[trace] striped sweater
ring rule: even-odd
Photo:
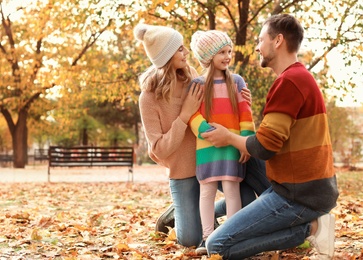
[[[271,87],[267,96],[263,120],[257,132],[255,137],[248,137],[246,146],[250,154],[255,157],[267,159],[266,166],[267,176],[271,180],[273,189],[279,194],[291,200],[306,206],[314,210],[328,211],[335,206],[338,195],[336,179],[333,167],[332,147],[329,134],[327,114],[323,98],[315,80],[302,64],[297,62],[288,67],[275,81]],[[269,158],[265,158],[269,153],[274,155]]]
[[[238,150],[232,146],[228,146],[219,148],[214,147],[211,143],[203,139],[200,134],[212,128],[205,119],[205,105],[203,101],[201,106],[197,112],[192,116],[189,122],[191,128],[194,134],[197,138],[196,157],[197,168],[196,173],[198,179],[200,183],[205,183],[213,181],[227,180],[232,181],[242,181],[244,172],[238,171],[240,154]],[[241,94],[237,93],[241,91],[246,86],[242,77],[233,73],[238,103],[238,114],[234,113],[228,94],[227,86],[223,78],[214,79],[214,95],[210,123],[213,122],[223,125],[232,132],[247,136],[255,133],[255,129],[251,109],[247,102],[243,99]],[[204,83],[204,77],[198,77],[192,81]]]

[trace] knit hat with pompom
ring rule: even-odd
[[[216,30],[211,30],[207,31],[197,31],[192,35],[191,44],[191,49],[196,57],[203,68],[208,68],[214,56],[224,47],[228,45],[233,46],[232,42],[230,38],[226,33]]]
[[[147,55],[155,67],[159,68],[163,67],[173,56],[176,52],[183,44],[183,38],[181,34],[175,30],[171,28],[163,26],[158,26],[143,24],[138,24],[134,29],[134,35],[136,39],[142,42],[145,49]]]

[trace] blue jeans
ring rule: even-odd
[[[258,196],[262,194],[265,190],[271,186],[271,185],[266,176],[265,161],[252,157],[246,162],[246,175],[244,181],[241,183],[240,188],[241,199],[242,203],[242,207],[246,206],[250,203],[256,199],[256,195]],[[222,200],[217,201],[215,205],[215,217],[217,218],[226,215],[226,208],[225,199],[220,199]],[[219,190],[223,192],[222,186],[219,184]]]
[[[175,229],[177,236],[178,243],[187,247],[199,245],[202,239],[202,228],[199,210],[199,199],[200,189],[198,180],[194,176],[193,178],[181,179],[170,179],[169,184],[174,207]],[[246,179],[241,184],[241,192],[242,206],[244,207],[256,199],[256,194],[260,196],[260,193],[268,188],[270,184],[267,180],[265,172],[265,162],[251,157],[246,166]],[[225,200],[223,199],[215,203],[215,213],[216,217],[224,216],[226,212]]]
[[[202,239],[202,227],[200,218],[199,205],[199,194],[200,190],[199,183],[195,176],[191,178],[183,179],[170,179],[169,183],[174,207],[175,230],[177,235],[177,239],[178,243],[186,247],[195,246],[199,245]]]
[[[328,212],[318,212],[301,205],[288,200],[274,192],[272,188],[270,187],[254,201],[247,206],[243,208],[217,228],[208,238],[206,243],[208,254],[220,254],[225,259],[243,259],[265,251],[288,249],[299,245],[303,243],[306,237],[310,235],[310,222]]]

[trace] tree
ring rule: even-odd
[[[104,13],[114,14],[116,6],[102,4],[97,1],[80,2],[56,1],[36,1],[29,4],[21,3],[16,10],[8,9],[11,3],[15,5],[15,1],[0,1],[0,8],[1,21],[0,62],[2,77],[0,81],[0,110],[6,121],[11,134],[14,156],[14,168],[23,168],[27,161],[27,148],[28,128],[27,124],[30,108],[46,95],[53,87],[59,84],[65,87],[72,82],[68,78],[81,75],[83,58],[86,54],[95,44],[101,35],[111,26],[113,18]]]
[[[146,10],[137,18],[143,21],[158,24],[171,25],[180,31],[185,36],[187,45],[193,32],[197,30],[217,29],[226,31],[234,39],[235,53],[234,66],[235,72],[243,75],[249,84],[254,98],[254,107],[255,115],[260,115],[268,88],[274,77],[270,71],[261,69],[258,63],[258,57],[255,51],[257,37],[261,28],[261,22],[270,15],[282,13],[293,13],[302,23],[306,32],[304,44],[301,51],[302,56],[306,52],[311,55],[309,59],[305,59],[306,65],[310,71],[316,73],[330,65],[328,59],[330,52],[339,51],[348,67],[354,59],[355,64],[362,65],[363,45],[361,35],[363,24],[362,14],[363,4],[357,0],[320,1],[308,0],[294,0],[264,1],[260,0],[254,1],[245,0],[227,1],[220,0],[212,1],[171,1],[167,2],[159,0],[160,1],[141,1],[139,10]],[[341,84],[334,84],[334,75],[325,74],[320,76],[329,77],[329,85],[324,85],[327,91],[332,88],[347,90],[347,86],[354,88],[363,72],[356,69],[351,77]],[[306,45],[314,46],[313,53],[308,50]],[[197,63],[190,62],[198,67]],[[353,52],[356,57],[351,57]]]
[[[46,120],[50,118],[56,119],[55,125],[62,123],[62,129],[69,129],[63,141],[73,144],[78,142],[80,130],[72,119],[82,116],[96,116],[86,104],[93,104],[94,108],[101,109],[103,105],[108,104],[112,110],[125,112],[120,119],[104,128],[114,131],[125,131],[129,121],[134,126],[137,143],[139,118],[137,107],[137,99],[140,92],[137,76],[151,64],[146,58],[142,46],[136,42],[133,36],[133,27],[140,22],[172,26],[183,34],[186,46],[189,46],[191,34],[197,30],[218,29],[226,31],[234,41],[235,57],[232,70],[244,76],[253,94],[253,108],[257,123],[261,119],[266,93],[275,76],[270,70],[261,69],[255,49],[257,37],[263,20],[270,15],[285,12],[294,13],[306,29],[306,40],[302,47],[300,57],[312,73],[319,77],[323,90],[340,89],[347,91],[357,85],[357,78],[363,77],[362,70],[356,69],[362,65],[363,46],[361,36],[363,25],[362,12],[363,4],[357,0],[318,1],[308,0],[261,0],[207,1],[203,0],[141,1],[119,2],[110,0],[48,1],[31,0],[27,2],[11,0],[1,0],[0,5],[1,28],[0,53],[0,109],[11,134],[14,153],[14,167],[24,167],[27,155],[28,131],[28,120]],[[343,62],[352,69],[347,78],[340,82],[325,69],[332,66],[330,55],[338,52]],[[201,68],[190,55],[190,63],[201,72]],[[17,9],[9,9],[10,3],[16,3]],[[114,136],[118,138],[121,134],[116,132]],[[83,136],[89,136],[86,129]]]
[[[335,158],[339,158],[344,159],[348,156],[347,152],[350,140],[350,130],[354,127],[353,123],[350,119],[348,111],[346,108],[336,106],[335,100],[332,100],[327,103],[327,110],[330,129],[330,134],[332,145],[333,151],[336,153]]]

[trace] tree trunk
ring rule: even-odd
[[[87,146],[88,144],[88,133],[87,128],[83,128],[82,133],[82,144],[83,146]]]
[[[250,0],[240,0],[239,3],[239,20],[238,27],[236,35],[236,45],[238,46],[242,46],[246,45],[247,37],[247,33],[248,19]],[[242,68],[244,68],[248,63],[249,59],[248,55],[246,58],[240,51],[236,51],[235,56],[235,64],[236,66],[239,62]]]
[[[27,123],[27,118],[28,114],[26,110],[22,109],[19,113],[17,122],[14,126],[13,130],[11,132],[13,147],[13,167],[16,168],[25,168],[25,166],[27,162],[27,138],[28,134]]]

